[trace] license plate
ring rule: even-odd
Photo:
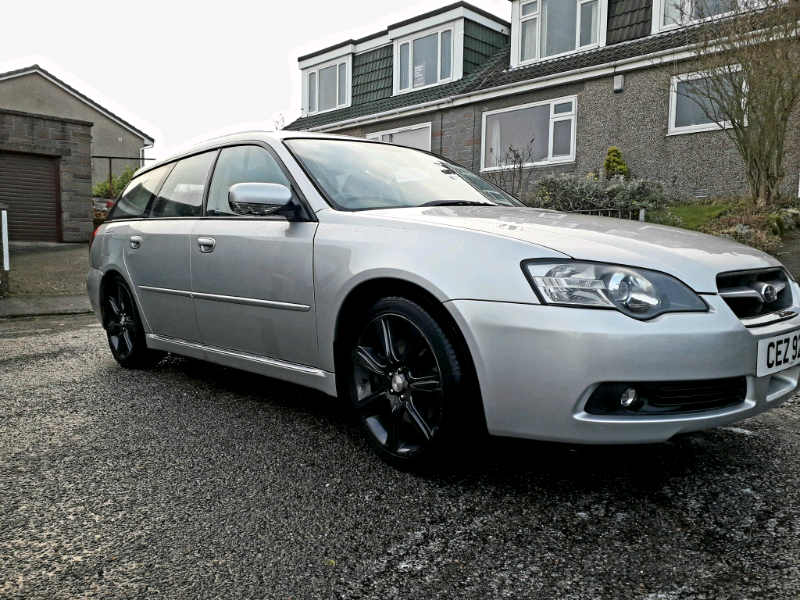
[[[758,343],[757,373],[759,377],[781,371],[800,363],[800,330],[761,340]]]

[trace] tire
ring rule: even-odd
[[[380,458],[394,467],[409,471],[427,471],[442,466],[458,455],[461,439],[474,430],[466,424],[473,421],[474,404],[464,392],[464,375],[468,358],[459,356],[444,327],[419,303],[403,297],[388,297],[378,301],[357,319],[351,335],[345,337],[346,361],[342,365],[346,370],[339,393],[347,394],[355,411],[359,425],[369,444]]]
[[[116,275],[104,285],[103,307],[104,321],[103,325],[106,331],[111,351],[115,359],[122,367],[136,369],[152,367],[164,357],[166,353],[148,349],[142,322],[130,289],[123,277]]]

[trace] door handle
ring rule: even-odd
[[[142,242],[142,238],[139,236],[131,236],[130,239],[130,244],[132,249],[138,249],[140,246]]]
[[[205,253],[209,253],[213,251],[215,247],[216,243],[215,239],[210,237],[199,237],[197,241],[200,252]]]

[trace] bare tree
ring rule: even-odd
[[[533,169],[529,166],[543,159],[534,155],[533,138],[528,145],[520,149],[511,146],[504,152],[496,153],[494,149],[490,149],[490,154],[496,165],[501,168],[484,174],[485,178],[513,196],[519,198],[521,194],[528,190],[533,174]]]
[[[285,117],[284,113],[278,113],[277,117],[273,117],[273,124],[275,131],[279,131],[285,129]]]
[[[691,6],[690,18],[710,18],[705,24],[685,29],[691,57],[688,61],[675,64],[676,73],[701,73],[701,78],[678,79],[677,92],[694,101],[709,120],[721,126],[743,159],[753,202],[760,207],[779,200],[781,183],[785,176],[784,165],[786,136],[792,114],[800,103],[800,0],[670,0],[676,3],[671,14],[681,14]]]

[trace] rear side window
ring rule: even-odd
[[[223,149],[215,168],[208,199],[206,214],[210,216],[227,216],[236,214],[230,209],[228,201],[228,193],[231,186],[240,183],[269,183],[280,184],[291,188],[291,184],[272,155],[262,147],[254,146],[237,146]]]
[[[150,213],[150,217],[192,217],[199,216],[201,212],[203,195],[209,171],[213,163],[216,152],[212,151],[190,157],[179,161],[175,166],[162,187]]]
[[[167,172],[171,169],[173,165],[165,165],[134,178],[126,188],[121,196],[108,215],[108,219],[140,218],[144,216],[149,203]]]

